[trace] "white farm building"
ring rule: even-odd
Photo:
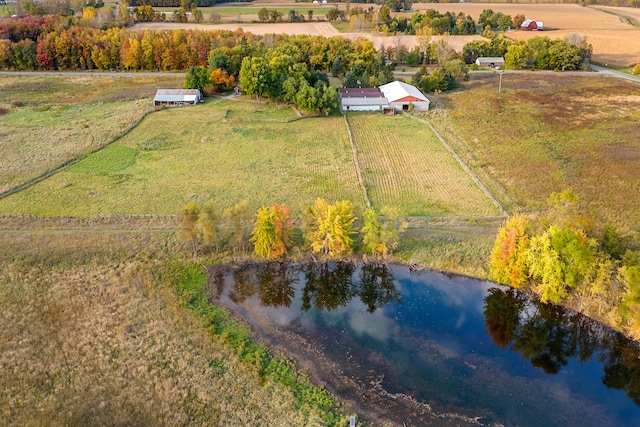
[[[413,108],[417,110],[429,110],[429,100],[415,87],[400,81],[395,81],[376,88],[341,88],[339,92],[342,111],[383,111],[392,108],[398,111],[407,110]]]
[[[342,111],[381,111],[388,106],[388,102],[383,93],[377,88],[341,88],[339,92],[341,103],[341,107]]]
[[[154,106],[163,105],[171,105],[178,106],[183,105],[196,104],[202,100],[202,95],[200,91],[196,89],[158,89],[154,98]]]
[[[430,101],[414,86],[408,84],[401,81],[396,81],[380,86],[380,89],[389,103],[389,106],[394,108],[397,111],[414,109],[420,111],[424,111],[428,110]]]

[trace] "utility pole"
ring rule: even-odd
[[[502,79],[503,72],[501,71],[499,71],[499,94],[501,93]]]

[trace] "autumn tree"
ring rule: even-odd
[[[530,273],[535,278],[540,281],[537,290],[541,297],[542,302],[550,301],[554,303],[560,303],[568,298],[570,289],[576,290],[583,285],[583,280],[591,271],[596,253],[596,241],[588,238],[584,232],[556,226],[552,226],[541,235],[535,236],[531,240],[527,261]]]
[[[354,212],[354,208],[350,202],[345,200],[330,204],[323,199],[318,198],[310,209],[310,219],[311,223],[307,235],[308,240],[310,241],[313,252],[326,254],[333,257],[342,256],[350,254],[352,250],[353,241],[352,236],[354,234],[353,223],[357,218]]]
[[[189,202],[184,208],[179,215],[178,222],[181,229],[183,237],[187,243],[191,246],[194,256],[197,254],[198,248],[198,225],[197,227],[200,211],[195,202]]]
[[[393,252],[399,243],[399,236],[407,227],[407,223],[399,218],[399,209],[384,206],[381,211],[383,217],[381,218],[377,211],[373,207],[366,209],[363,213],[363,217],[364,223],[361,231],[365,250],[374,255],[380,255],[385,256]]]
[[[233,76],[229,75],[227,71],[219,68],[217,68],[210,72],[209,80],[214,87],[214,91],[220,92],[232,88],[235,84],[235,80]]]
[[[210,248],[213,251],[218,249],[217,229],[216,219],[215,219],[213,202],[208,202],[199,213],[196,225],[198,234],[198,238],[201,242],[203,246]]]
[[[231,235],[229,239],[230,244],[235,250],[243,252],[246,251],[246,246],[248,241],[247,234],[248,226],[251,220],[251,213],[249,201],[244,200],[225,210],[223,214],[223,220],[231,229]]]
[[[528,233],[528,222],[523,216],[513,216],[507,220],[505,224],[500,228],[491,254],[490,263],[490,275],[492,280],[518,288],[522,287],[528,277],[527,258],[527,253],[529,248],[530,240]]]
[[[270,68],[264,58],[258,57],[245,57],[242,62],[239,76],[241,88],[250,96],[255,95],[259,101],[261,97],[268,92],[273,81]]]
[[[290,214],[290,208],[285,204],[274,204],[270,207],[264,207],[258,210],[254,224],[252,235],[250,240],[254,245],[254,252],[259,256],[269,259],[280,258],[286,255],[290,243],[292,232],[292,220]]]

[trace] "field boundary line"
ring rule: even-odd
[[[347,119],[347,115],[343,114],[349,140],[351,145],[353,156],[354,162],[356,169],[359,183],[362,189],[363,193],[367,206],[367,207],[371,207],[371,203],[369,198],[367,192],[363,179],[362,174],[357,155],[357,148],[355,145],[350,127]]]
[[[428,120],[421,118],[419,118],[409,113],[408,116],[417,121],[427,125],[443,145],[454,157],[457,161],[484,193],[491,199],[493,203],[502,213],[503,217],[508,217],[509,215],[500,202],[490,193],[486,187],[460,157],[451,147],[446,141]]]
[[[33,178],[10,189],[0,193],[0,200],[29,187],[53,175],[67,167],[74,164],[99,151],[115,142],[125,136],[139,125],[147,116],[156,111],[155,109],[150,109],[149,111],[145,112],[139,120],[124,131],[123,133],[87,152],[79,154],[72,158],[52,168]]]

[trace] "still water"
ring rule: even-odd
[[[285,351],[290,349],[301,366],[317,371],[317,379],[342,398],[354,403],[364,419],[412,425],[596,426],[640,426],[640,347],[598,323],[573,312],[529,299],[525,294],[491,283],[429,271],[415,272],[404,266],[373,264],[358,266],[347,263],[289,264],[271,263],[211,269],[210,278],[211,299],[226,306],[249,322],[260,336]],[[298,341],[305,350],[296,351],[292,343]]]

